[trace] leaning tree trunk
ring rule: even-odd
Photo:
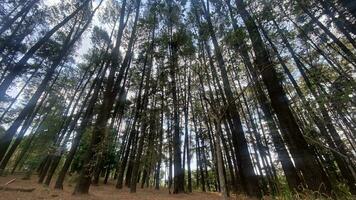
[[[220,69],[221,73],[224,90],[225,94],[227,98],[228,106],[227,112],[230,117],[232,117],[233,127],[233,138],[234,146],[239,147],[236,149],[237,157],[239,160],[239,171],[242,184],[246,193],[251,196],[260,196],[260,190],[258,180],[254,170],[253,164],[248,150],[248,145],[245,137],[244,132],[239,114],[236,107],[235,98],[232,91],[228,78],[227,72],[221,50],[219,46],[211,20],[210,14],[205,6],[206,5],[202,5],[204,10],[204,15],[207,21],[208,25],[209,32],[215,51],[215,55],[217,59],[217,63]]]
[[[37,50],[45,44],[50,38],[50,37],[66,24],[68,22],[72,19],[82,10],[88,5],[91,0],[85,0],[77,9],[65,18],[58,24],[55,26],[48,32],[37,42],[36,41],[35,45],[30,48],[11,70],[9,74],[5,77],[4,81],[0,84],[0,99],[3,99],[6,93],[6,91],[15,78],[26,68],[26,64],[29,59],[35,54]]]
[[[285,93],[273,64],[270,59],[267,51],[253,18],[247,11],[243,0],[236,0],[236,3],[239,13],[243,19],[251,39],[253,48],[256,53],[256,67],[262,76],[262,79],[266,86],[269,96],[271,100],[271,104],[276,113],[282,129],[286,129],[288,134],[284,136],[294,160],[296,167],[303,172],[304,177],[308,177],[310,181],[308,185],[311,190],[319,190],[321,182],[325,184],[325,189],[322,190],[328,192],[330,191],[330,184],[318,163],[316,157],[306,141],[289,106],[289,104]]]
[[[88,151],[85,157],[83,165],[84,166],[80,174],[79,179],[74,191],[74,194],[87,194],[89,190],[90,185],[93,171],[96,164],[95,161],[102,159],[100,152],[102,151],[101,146],[102,142],[104,138],[107,127],[107,122],[110,117],[116,95],[116,91],[114,91],[115,79],[115,73],[118,67],[119,63],[118,57],[119,53],[119,49],[121,44],[121,40],[124,27],[123,19],[125,15],[125,9],[121,10],[120,17],[119,33],[117,36],[117,40],[115,48],[111,52],[110,58],[106,64],[106,65],[110,65],[109,72],[104,92],[104,97],[102,105],[100,106],[99,113],[97,117],[95,122],[91,140]],[[122,6],[124,8],[126,7],[126,0],[123,1]]]

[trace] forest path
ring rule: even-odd
[[[207,192],[205,193],[196,191],[190,194],[169,194],[167,189],[156,190],[151,188],[145,189],[138,188],[136,193],[130,193],[129,189],[125,188],[121,190],[117,190],[113,182],[108,183],[107,185],[101,184],[98,186],[90,186],[90,195],[73,196],[72,194],[75,184],[65,183],[63,191],[54,190],[53,186],[47,187],[37,183],[37,176],[34,174],[30,180],[21,180],[22,176],[12,176],[0,177],[0,186],[15,178],[17,180],[6,186],[13,188],[37,188],[32,192],[21,192],[0,190],[0,200],[33,200],[37,199],[50,200],[67,200],[71,199],[76,200],[182,200],[218,200],[222,199],[219,193]],[[238,198],[234,197],[229,198],[232,199],[247,200],[247,198],[241,197]]]

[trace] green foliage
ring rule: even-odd
[[[38,55],[44,58],[47,58],[53,61],[58,58],[58,53],[60,52],[62,44],[55,40],[50,40],[37,52],[37,56]]]
[[[207,41],[210,37],[210,30],[208,24],[209,23],[203,22],[202,22],[199,27],[199,39],[204,40],[202,41]]]
[[[180,54],[183,56],[190,56],[194,55],[195,51],[195,48],[192,41],[192,37],[190,33],[187,30],[183,29],[179,29],[179,31],[173,34],[172,42],[176,45],[180,47]]]
[[[243,42],[246,37],[246,33],[245,33],[244,29],[240,28],[239,29],[231,31],[227,33],[224,39],[225,43],[232,47],[240,46]]]
[[[85,37],[91,41],[90,50],[81,56],[81,49],[67,52],[69,57],[61,62],[51,80],[55,81],[44,102],[29,130],[34,129],[38,119],[45,119],[36,132],[31,146],[20,166],[30,175],[46,156],[54,153],[59,146],[55,143],[64,120],[73,119],[65,110],[78,112],[82,108],[86,114],[88,103],[84,103],[85,95],[94,96],[88,89],[104,74],[103,82],[99,83],[91,123],[103,125],[100,143],[95,148],[95,155],[90,163],[91,168],[102,155],[105,160],[103,168],[117,166],[119,157],[118,150],[124,147],[122,127],[117,127],[117,121],[128,121],[137,116],[134,127],[123,131],[134,134],[132,145],[137,148],[143,131],[146,135],[143,144],[144,151],[140,161],[145,167],[153,167],[160,160],[168,160],[171,148],[183,150],[176,141],[172,143],[174,124],[183,134],[185,104],[189,107],[188,120],[189,132],[194,132],[195,140],[189,137],[190,154],[197,153],[197,141],[204,158],[199,161],[208,170],[205,181],[210,191],[216,190],[217,174],[212,136],[220,129],[213,119],[212,107],[230,108],[230,103],[235,102],[234,111],[224,117],[224,135],[237,139],[245,137],[246,141],[228,141],[224,143],[223,156],[227,157],[227,150],[239,162],[240,156],[251,160],[252,175],[260,156],[264,166],[258,177],[267,173],[266,177],[278,176],[279,193],[274,199],[330,199],[327,195],[304,188],[299,192],[289,190],[286,177],[279,177],[282,170],[277,156],[278,150],[273,152],[271,162],[263,155],[274,142],[272,132],[282,136],[280,143],[286,142],[287,153],[293,157],[309,151],[298,152],[297,147],[312,146],[310,157],[318,156],[319,162],[332,184],[333,198],[351,199],[347,184],[339,182],[343,178],[330,148],[321,148],[330,146],[324,136],[329,135],[329,125],[334,125],[343,140],[355,127],[339,120],[339,116],[345,116],[346,122],[351,121],[355,95],[355,84],[351,72],[354,64],[346,59],[346,54],[325,30],[311,20],[313,14],[324,25],[354,54],[353,44],[327,13],[319,4],[328,1],[221,1],[217,0],[201,1],[174,0],[162,1],[141,1],[139,12],[139,23],[136,34],[132,33],[137,0],[127,0],[124,18],[118,19],[123,12],[122,0],[107,0],[93,27],[90,35]],[[48,7],[41,2],[22,19],[17,19],[9,29],[0,35],[0,67],[3,81],[12,67],[37,40],[84,1],[62,1],[55,6]],[[2,122],[0,139],[4,133],[4,128],[14,121],[23,107],[33,95],[47,70],[62,50],[62,44],[72,26],[83,27],[91,9],[98,1],[90,1],[89,6],[49,38],[23,66],[29,66],[12,82],[12,92],[16,92],[35,69],[39,69]],[[89,150],[93,127],[87,125],[71,166],[71,184],[77,181],[77,174],[83,169],[84,159]],[[128,67],[127,80],[118,87],[127,93],[123,99],[117,99],[109,71],[113,69],[114,80],[118,80],[124,67]],[[331,9],[341,22],[341,29],[350,28],[352,13],[346,13],[340,3],[336,2],[336,7]],[[105,113],[105,122],[99,124],[101,114],[109,93],[115,105],[124,107],[119,116],[112,117],[112,109]],[[6,1],[6,6],[0,9],[0,19],[5,19],[8,14],[12,17],[23,6],[20,0]],[[265,147],[256,150],[250,129],[257,127],[256,133],[264,136]],[[117,55],[112,53],[120,21],[124,21],[125,25]],[[330,113],[332,124],[322,124],[327,129],[324,134],[313,120],[314,116],[322,118]],[[296,56],[305,68],[306,77],[310,78],[311,86],[304,82],[300,68],[291,55]],[[286,47],[273,21],[279,25],[295,53]],[[25,147],[30,137],[26,135],[15,153],[15,159]],[[130,35],[136,35],[132,52],[127,52]],[[303,167],[297,166],[301,162],[294,162],[296,170],[310,180]],[[78,88],[83,92],[82,96],[73,93],[80,79],[86,82]],[[122,65],[122,56],[131,55],[128,66]],[[69,106],[69,100],[74,96],[78,101],[77,107]],[[198,173],[192,170],[193,184],[196,190]],[[347,151],[351,152],[353,141],[344,141]],[[281,68],[283,63],[292,74],[289,78]],[[160,134],[163,138],[163,150],[159,148]],[[239,6],[239,2],[246,3],[246,13],[242,12],[245,6]],[[78,127],[83,120],[83,113],[76,123]],[[246,144],[247,151],[240,151],[242,143]],[[232,176],[230,170],[226,170],[227,180]],[[295,80],[300,93],[289,79]],[[117,56],[118,65],[113,62],[112,56]],[[321,105],[325,105],[327,111],[321,112]],[[107,71],[97,72],[102,65]],[[236,77],[241,82],[242,88],[238,87]],[[9,104],[10,97],[0,105]],[[112,129],[107,128],[111,122],[115,122]],[[162,166],[162,180],[166,171]],[[267,169],[272,165],[277,168],[275,175],[274,168]],[[299,146],[305,140],[310,143]],[[159,121],[162,112],[163,124]],[[188,90],[188,76],[191,84]],[[272,130],[276,126],[282,130]],[[242,44],[246,45],[245,49],[240,48]],[[330,145],[336,140],[332,137]]]
[[[94,26],[92,33],[90,38],[92,43],[94,47],[98,47],[98,48],[107,46],[111,43],[110,38],[110,37],[106,31],[97,26]]]
[[[99,14],[99,19],[101,22],[110,24],[117,23],[118,16],[120,15],[121,8],[119,2],[115,0],[107,0],[109,1],[105,1],[105,6],[104,4],[103,8]]]
[[[73,159],[71,167],[70,172],[77,172],[79,173],[83,166],[83,161],[88,150],[90,142],[91,136],[92,128],[87,128],[81,139],[77,152],[75,155],[74,159]]]

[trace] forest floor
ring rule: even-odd
[[[118,191],[112,181],[105,185],[102,184],[98,186],[91,186],[90,189],[89,195],[72,196],[72,193],[74,189],[74,184],[65,183],[63,191],[55,190],[54,191],[53,186],[49,187],[37,183],[37,176],[34,174],[30,180],[22,180],[22,176],[12,176],[0,177],[0,187],[15,178],[17,180],[5,186],[9,188],[22,188],[26,189],[31,188],[35,188],[35,190],[31,192],[8,191],[0,190],[0,200],[42,200],[70,200],[68,199],[78,200],[151,200],[218,200],[222,199],[219,193],[209,192],[204,193],[196,191],[190,194],[170,194],[167,189],[156,190],[152,188],[144,189],[138,188],[136,193],[130,193],[129,189],[127,188]],[[248,198],[242,197],[232,197],[229,199],[247,200]]]

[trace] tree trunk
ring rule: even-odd
[[[284,135],[290,151],[293,156],[293,158],[298,169],[302,170],[305,177],[313,177],[309,185],[310,189],[315,190],[319,190],[320,183],[324,183],[326,187],[322,191],[330,191],[330,186],[317,162],[314,154],[305,140],[301,131],[291,110],[285,93],[275,70],[274,65],[270,60],[266,49],[253,19],[246,9],[243,0],[236,0],[236,3],[239,13],[243,19],[251,39],[253,48],[256,53],[256,67],[261,73],[263,81],[266,85],[269,96],[271,100],[271,104],[276,113],[282,129],[285,129],[288,135]]]
[[[6,93],[6,91],[9,87],[13,80],[26,68],[25,66],[27,62],[34,54],[37,50],[41,47],[49,40],[51,36],[67,23],[69,21],[75,17],[82,9],[89,4],[90,0],[85,0],[77,9],[55,26],[48,32],[37,42],[36,41],[35,45],[30,48],[11,70],[9,74],[5,77],[4,81],[0,84],[0,99],[3,99]],[[57,57],[61,57],[63,56],[59,56]]]

